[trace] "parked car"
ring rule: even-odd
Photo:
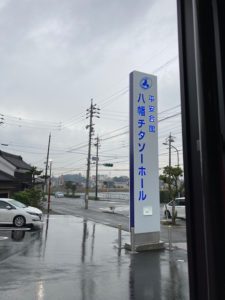
[[[24,204],[16,200],[7,198],[0,198],[0,224],[11,224],[15,226],[16,227],[22,227],[25,225],[32,225],[36,224],[42,220],[43,216],[43,215],[42,211],[37,208],[31,206],[27,206]]]
[[[62,192],[56,192],[55,194],[55,198],[63,198],[64,197],[64,193]]]
[[[181,197],[179,198],[175,198],[175,214],[177,218],[182,218],[186,219],[186,206],[185,197]],[[172,214],[173,200],[172,200],[164,206],[164,213],[165,217],[170,218],[172,217]]]

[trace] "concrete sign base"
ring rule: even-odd
[[[136,245],[134,245],[133,250],[136,252],[140,252],[156,250],[164,250],[165,248],[164,242],[162,241],[160,241],[156,243],[151,243]],[[130,250],[131,251],[132,249],[131,244],[129,244],[125,243],[125,246],[124,246],[126,250]]]

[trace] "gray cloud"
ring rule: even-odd
[[[100,105],[110,96],[119,90],[128,87],[128,75],[134,68],[146,72],[152,72],[177,54],[176,7],[176,1],[171,0],[149,1],[144,0],[118,1],[88,0],[84,1],[72,0],[22,0],[18,1],[8,0],[2,1],[0,7],[0,89],[1,113],[32,119],[56,122],[65,122],[75,116],[84,114],[92,96]],[[159,72],[159,91],[161,108],[170,106],[170,99],[179,103],[179,90],[177,61],[175,63]],[[32,143],[43,147],[47,141],[49,130],[41,131],[39,129],[27,130],[23,127],[6,126],[2,128],[4,141],[16,141],[28,145]],[[74,127],[56,134],[61,138],[54,140],[55,145],[69,145],[71,141],[79,143],[86,140],[85,119],[76,119]],[[116,100],[112,99],[103,110],[103,113],[113,110],[128,113],[128,92]],[[102,132],[112,130],[117,126],[124,126],[124,122],[118,123],[110,119],[106,122],[103,118],[96,123],[96,131]]]

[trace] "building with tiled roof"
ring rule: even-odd
[[[24,190],[26,188],[30,187],[32,183],[32,176],[30,172],[32,168],[30,165],[23,161],[22,157],[20,156],[5,152],[0,150],[0,197],[9,197],[15,192]]]

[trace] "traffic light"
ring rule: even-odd
[[[102,165],[108,167],[113,167],[113,164],[109,163],[105,163],[105,164]]]

